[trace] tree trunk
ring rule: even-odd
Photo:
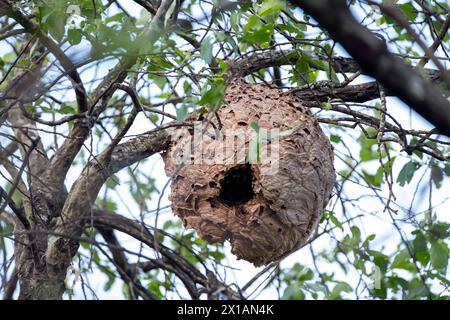
[[[15,243],[15,261],[17,272],[19,287],[19,294],[18,298],[22,300],[61,300],[65,291],[65,281],[67,266],[58,269],[52,268],[48,263],[45,255],[48,245],[53,233],[52,222],[52,218],[58,216],[61,211],[62,204],[67,193],[64,189],[59,191],[48,183],[44,184],[40,183],[30,188],[32,196],[31,203],[31,207],[26,210],[28,225],[21,227],[17,235],[17,240]],[[49,189],[57,196],[49,197]],[[41,177],[42,181],[46,181],[45,177]]]
[[[19,300],[61,300],[64,292],[65,291],[64,278],[55,278],[51,277],[46,273],[34,273],[31,279],[21,278],[19,282],[20,287]]]
[[[65,290],[65,283],[66,269],[57,271],[52,271],[46,262],[44,254],[46,246],[47,236],[46,232],[35,232],[37,236],[27,233],[18,237],[15,250],[17,254],[15,260],[18,275],[19,289],[20,287],[18,299],[22,300],[61,300]]]

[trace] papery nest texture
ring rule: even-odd
[[[333,164],[333,148],[314,117],[295,95],[264,84],[249,84],[238,80],[227,87],[225,95],[225,103],[216,113],[192,114],[188,119],[199,121],[195,127],[179,127],[174,130],[170,146],[164,157],[166,172],[172,179],[170,199],[174,214],[182,219],[186,228],[193,228],[204,239],[210,243],[222,243],[230,240],[233,254],[258,266],[277,260],[305,244],[313,233],[331,196],[335,180],[335,172]],[[228,139],[231,133],[236,135],[233,139]]]

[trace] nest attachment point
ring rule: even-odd
[[[202,138],[200,142],[194,139],[196,129],[181,127],[174,129],[171,145],[164,156],[166,172],[172,179],[170,199],[174,213],[183,220],[185,227],[195,229],[200,237],[211,243],[222,243],[226,240],[230,241],[233,254],[258,266],[277,260],[302,246],[314,230],[330,198],[335,180],[335,171],[333,165],[333,148],[315,119],[295,96],[264,84],[249,84],[239,81],[229,85],[225,94],[226,104],[219,109],[216,116],[191,115],[190,120],[202,121],[200,128]],[[244,151],[235,144],[226,144],[228,152],[222,152],[222,161],[208,159],[199,161],[196,153],[206,154],[215,148],[219,142],[218,136],[227,132],[241,132],[248,129],[253,121],[257,122],[260,130],[276,130],[289,133],[279,136],[277,147],[272,149],[267,161],[263,160],[249,163],[248,154],[251,142],[244,142]],[[275,164],[277,173],[272,172]],[[275,143],[268,140],[267,145]]]

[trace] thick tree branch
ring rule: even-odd
[[[21,106],[26,97],[32,94],[33,90],[41,77],[41,65],[37,57],[37,64],[32,66],[29,70],[20,71],[8,82],[6,90],[16,97],[15,100],[5,100],[7,107],[2,111],[7,113],[7,117],[13,129],[19,145],[23,157],[32,148],[29,158],[30,161],[28,165],[31,175],[36,176],[40,175],[48,166],[48,159],[39,135],[37,127],[35,122],[29,119],[23,114]],[[25,52],[29,53],[28,45],[25,45]],[[29,88],[25,92],[23,88]],[[36,146],[34,141],[38,141]],[[35,145],[36,147],[30,148]]]
[[[315,53],[301,52],[297,50],[268,50],[270,51],[257,52],[240,58],[231,64],[229,70],[229,78],[242,77],[262,69],[271,67],[295,64],[303,55],[308,55],[311,59],[327,60],[331,65],[335,72],[340,73],[356,73],[361,71],[361,69],[354,59],[338,56],[328,56]],[[339,99],[346,102],[356,102],[361,103],[373,100],[379,98],[378,82],[374,81],[356,85],[343,85],[329,81],[322,81],[322,82],[311,84],[302,88],[292,89],[305,101],[313,101],[314,105],[317,101],[324,102],[330,99]],[[442,79],[439,71],[431,69],[424,69],[424,76],[437,85],[442,84]],[[389,96],[396,95],[391,91],[387,91],[385,95]],[[319,70],[325,71],[320,64],[315,67]]]
[[[241,57],[229,65],[229,78],[240,78],[262,69],[270,67],[276,67],[286,65],[294,65],[304,55],[305,55],[312,59],[323,60],[329,61],[335,72],[342,73],[354,73],[360,71],[360,66],[356,63],[354,59],[336,56],[328,56],[311,52],[303,52],[299,50],[268,50],[260,52],[255,52]],[[316,65],[318,69],[322,70],[322,66]]]

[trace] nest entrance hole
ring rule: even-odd
[[[220,184],[221,189],[219,197],[220,201],[229,206],[233,206],[245,203],[254,197],[254,193],[252,184],[253,180],[253,174],[250,163],[245,165],[239,165],[229,169],[225,176]]]

